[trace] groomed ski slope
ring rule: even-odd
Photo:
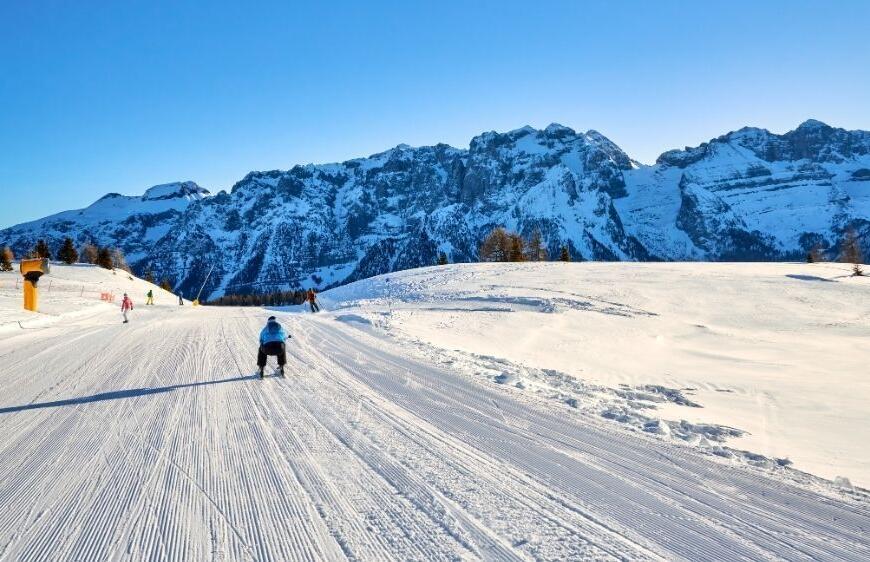
[[[0,335],[0,560],[523,560],[527,559],[862,560],[870,559],[870,510],[865,494],[825,494],[738,464],[729,464],[571,407],[557,408],[545,400],[522,396],[447,365],[423,360],[400,342],[354,321],[336,321],[336,313],[314,316],[278,313],[291,335],[288,377],[253,378],[257,334],[270,310],[179,307],[162,303],[123,326],[115,309],[96,310],[88,317],[62,318],[47,327]]]

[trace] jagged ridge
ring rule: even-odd
[[[566,244],[575,259],[616,260],[776,260],[800,257],[813,244],[835,245],[847,225],[858,228],[863,238],[870,234],[870,132],[840,130],[811,119],[783,136],[758,128],[742,128],[694,148],[664,152],[653,166],[640,165],[597,131],[581,133],[555,123],[542,130],[526,127],[505,133],[487,132],[472,139],[467,150],[441,144],[416,148],[402,145],[372,156],[334,164],[297,166],[287,171],[251,172],[229,190],[213,196],[192,182],[158,185],[139,198],[110,194],[82,211],[70,211],[0,231],[0,238],[21,253],[42,236],[57,244],[65,236],[123,247],[137,272],[148,269],[176,280],[188,293],[200,285],[212,264],[216,265],[205,294],[211,296],[305,286],[329,286],[395,270],[432,264],[441,250],[454,261],[474,261],[480,239],[493,226],[502,225],[526,234],[539,227],[552,255]]]

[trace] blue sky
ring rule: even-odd
[[[2,2],[0,12],[0,227],[88,204],[107,192],[139,194],[152,184],[191,179],[212,190],[228,188],[250,170],[285,169],[299,163],[336,161],[370,154],[401,143],[416,145],[444,142],[461,147],[482,131],[561,123],[579,130],[598,129],[638,160],[651,163],[663,150],[696,144],[748,124],[783,133],[810,117],[850,129],[870,129],[870,42],[867,38],[870,2],[650,2],[474,2],[278,2],[78,2]]]

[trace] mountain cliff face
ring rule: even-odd
[[[495,225],[529,234],[538,227],[552,256],[565,244],[577,260],[767,260],[800,259],[813,245],[836,246],[847,227],[856,227],[864,240],[870,240],[870,132],[837,129],[812,120],[781,136],[762,129],[744,128],[695,147],[665,152],[653,166],[640,165],[597,131],[580,133],[556,124],[539,131],[528,127],[504,133],[487,132],[473,139],[467,150],[440,145],[415,148],[401,145],[380,154],[336,164],[297,166],[287,171],[252,172],[227,191],[213,196],[192,182],[155,186],[140,198],[109,194],[84,210],[70,211],[0,231],[0,240],[22,254],[41,236],[57,246],[63,237],[122,247],[135,271],[151,270],[176,281],[187,294],[198,289],[213,266],[204,296],[299,287],[325,287],[391,271],[432,264],[441,250],[453,261],[475,261],[480,240]]]

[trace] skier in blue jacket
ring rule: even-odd
[[[260,334],[260,343],[257,362],[259,369],[259,375],[263,379],[265,366],[267,362],[267,356],[272,355],[277,356],[280,376],[284,376],[284,366],[286,363],[286,341],[289,337],[274,315],[269,317],[266,325],[262,330]]]

